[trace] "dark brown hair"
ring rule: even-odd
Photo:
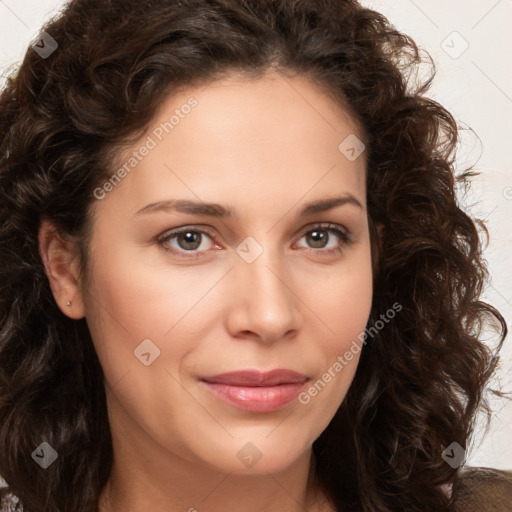
[[[468,184],[472,171],[454,175],[454,152],[459,135],[454,118],[441,106],[425,96],[435,70],[421,83],[410,79],[423,59],[412,39],[396,30],[381,14],[360,6],[355,0],[74,0],[43,29],[58,42],[58,48],[45,59],[30,47],[16,75],[8,80],[0,96],[0,473],[10,486],[0,494],[15,493],[26,512],[96,512],[99,494],[108,479],[113,457],[102,371],[84,318],[75,322],[62,314],[54,301],[38,250],[38,231],[42,217],[53,221],[62,234],[81,238],[85,265],[93,190],[113,174],[113,150],[143,133],[162,101],[180,87],[206,83],[236,71],[255,79],[268,70],[307,77],[349,110],[365,131],[367,166],[367,201],[375,260],[373,305],[369,323],[373,325],[396,301],[403,309],[365,345],[353,383],[331,423],[313,445],[318,479],[338,510],[439,512],[450,509],[450,499],[440,485],[457,484],[459,471],[443,461],[442,451],[454,441],[467,448],[478,410],[490,411],[484,392],[498,362],[498,353],[507,331],[502,315],[479,298],[487,277],[478,225],[457,205],[456,181]],[[44,440],[58,451],[58,460],[44,471],[31,459],[31,452]],[[479,340],[483,326],[493,326],[499,337],[495,352]],[[381,244],[376,243],[375,225],[383,226]]]

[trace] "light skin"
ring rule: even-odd
[[[172,512],[278,511],[283,512],[333,510],[318,491],[310,476],[313,443],[329,423],[347,393],[358,363],[358,354],[307,404],[294,401],[273,412],[244,411],[220,400],[205,389],[199,377],[237,370],[286,368],[308,375],[307,387],[318,380],[366,327],[372,300],[371,252],[366,208],[365,154],[351,161],[337,147],[351,133],[363,139],[361,130],[349,115],[306,79],[272,72],[253,82],[234,76],[179,92],[165,100],[146,134],[125,155],[141,147],[150,132],[193,96],[199,104],[139,162],[136,168],[100,200],[96,200],[89,251],[89,282],[81,281],[75,244],[62,240],[48,221],[41,224],[40,249],[56,302],[65,314],[74,319],[86,318],[104,373],[114,450],[113,472],[99,502],[111,498],[104,510]],[[169,208],[137,213],[149,204],[176,199],[219,204],[233,211],[232,218],[177,212]],[[308,203],[335,197],[353,198],[326,211],[299,216]],[[133,352],[147,338],[160,350],[160,355],[146,367]],[[264,251],[250,264],[236,250],[250,236]],[[236,454],[250,442],[262,457],[249,468]],[[184,225],[195,234],[196,245],[182,235],[162,241],[162,236]],[[349,241],[319,225],[327,223],[349,235]]]

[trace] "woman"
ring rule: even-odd
[[[133,1],[75,0],[48,26],[1,95],[0,402],[0,470],[21,510],[32,511],[176,511],[180,510],[447,511],[468,502],[467,475],[461,469],[477,411],[488,409],[483,392],[497,365],[507,326],[499,312],[479,299],[487,275],[476,223],[458,207],[454,192],[453,152],[457,141],[457,123],[445,109],[425,96],[430,80],[413,88],[406,77],[421,60],[413,40],[395,30],[384,17],[349,0]],[[493,497],[493,511],[508,506],[507,473],[491,472],[491,486],[502,485],[503,498]],[[495,326],[499,344],[493,353],[478,338],[485,325]]]

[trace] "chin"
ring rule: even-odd
[[[249,437],[241,438],[233,438],[223,443],[213,440],[210,447],[201,447],[200,453],[195,452],[203,462],[221,472],[245,475],[253,475],[273,473],[278,473],[285,470],[291,466],[300,458],[307,455],[313,444],[305,441],[298,441],[292,437],[288,437],[288,444],[280,435],[272,440],[267,431],[264,436],[257,439]]]

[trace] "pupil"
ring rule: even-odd
[[[317,248],[319,247],[321,248],[325,246],[326,236],[325,237],[325,232],[321,231],[312,231],[310,235],[312,239],[313,247]]]
[[[200,233],[187,232],[182,234],[182,236],[178,238],[179,241],[181,237],[182,237],[184,241],[184,245],[180,243],[181,248],[185,249],[186,250],[192,250],[197,248],[200,244]],[[192,247],[189,245],[192,244]]]

